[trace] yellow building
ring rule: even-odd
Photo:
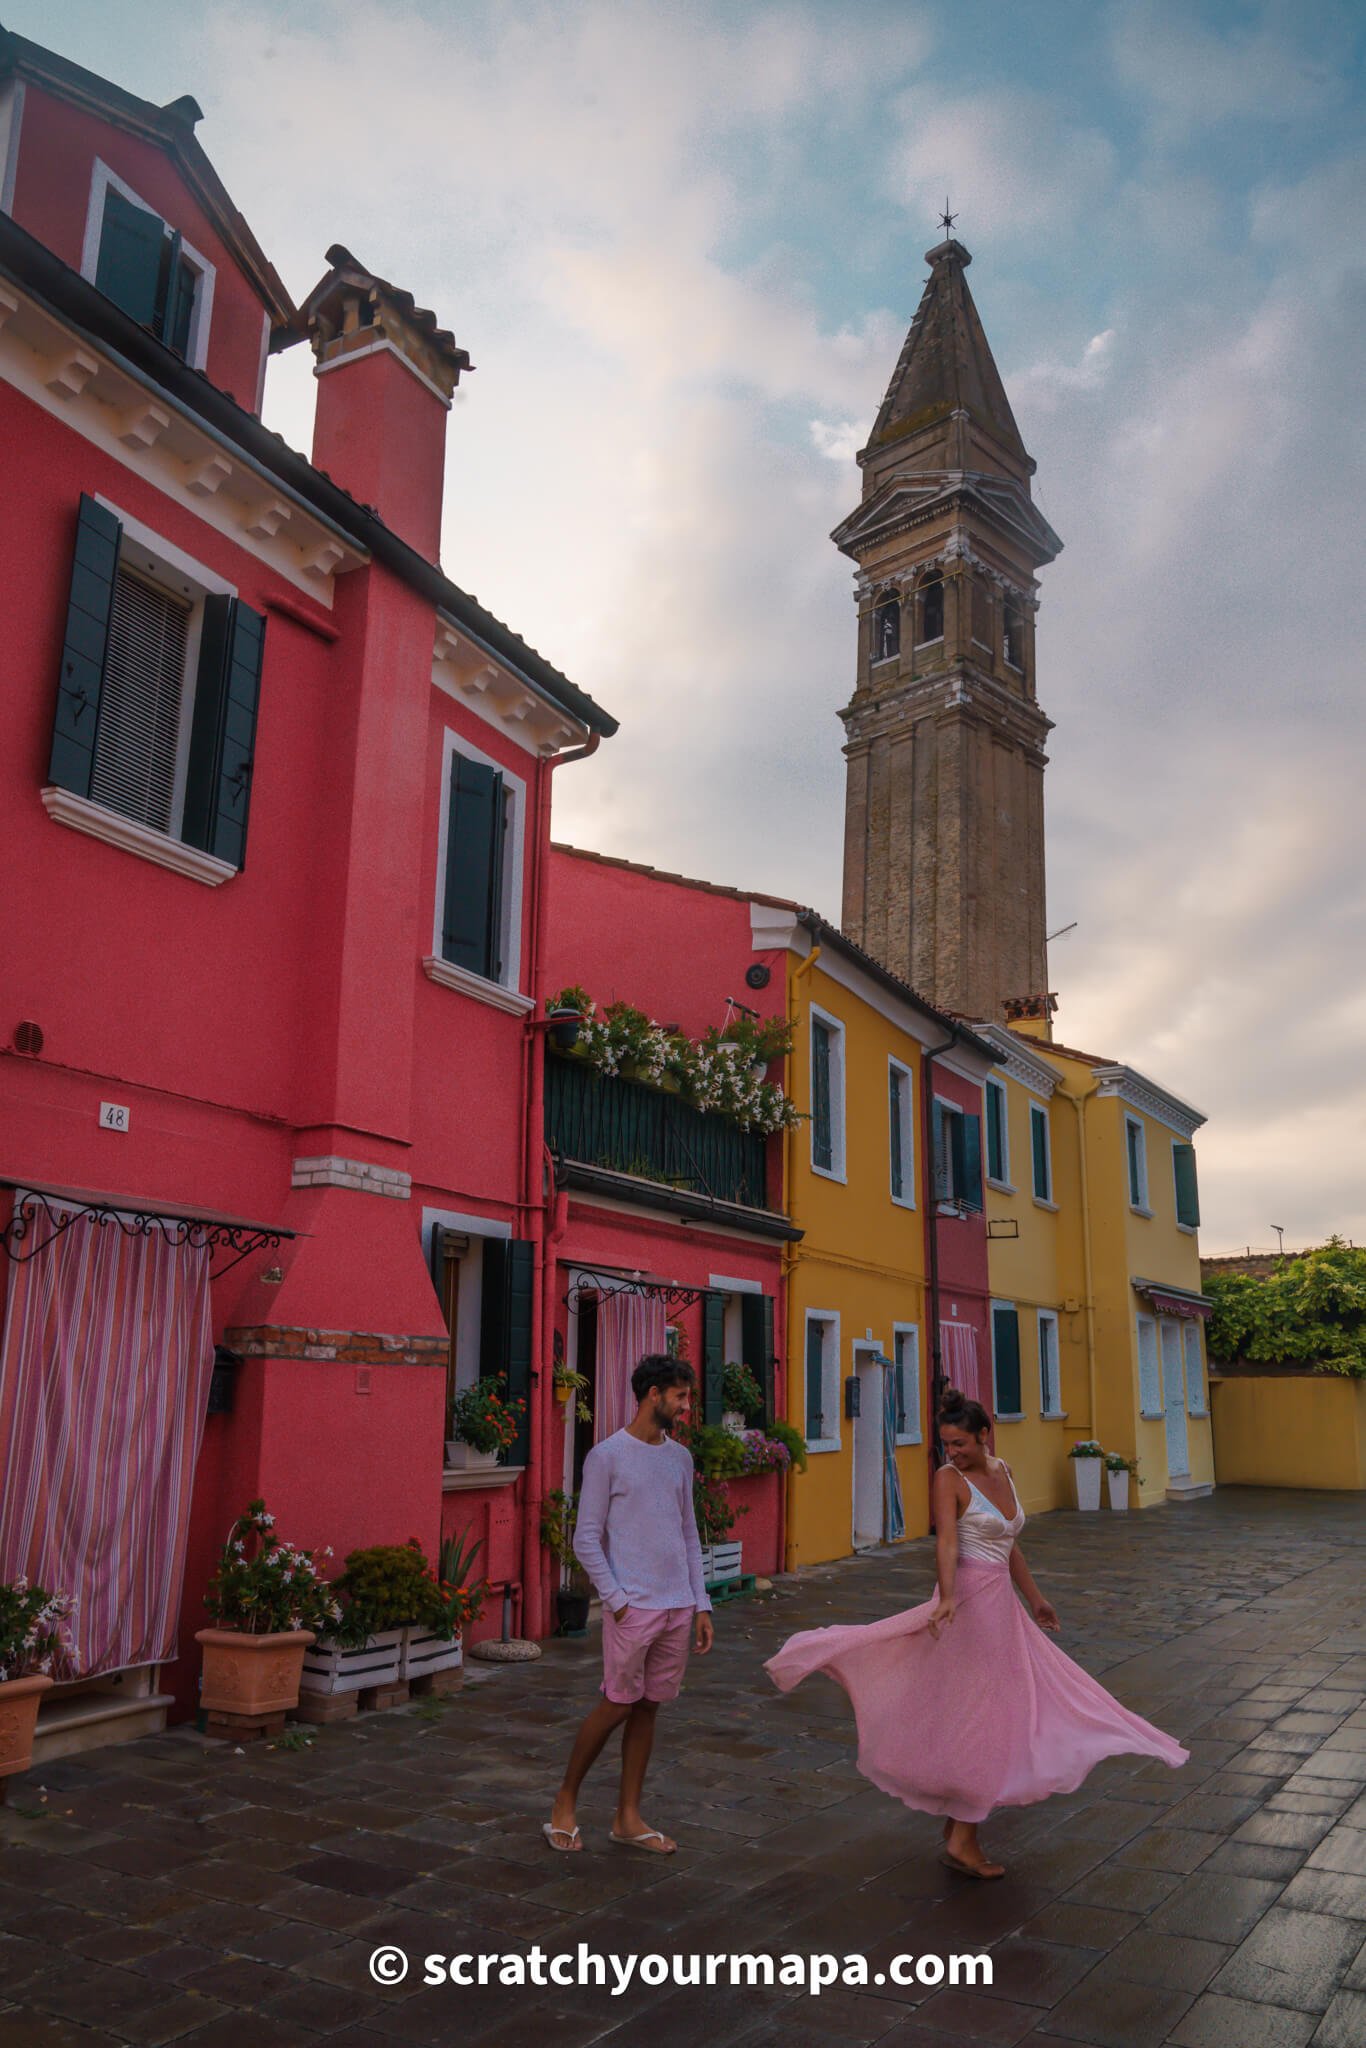
[[[929,1331],[926,1220],[925,1086],[928,1056],[934,1101],[958,1100],[980,1120],[980,1088],[993,1056],[970,1030],[945,1018],[822,919],[773,903],[753,903],[755,950],[784,953],[795,1038],[788,1088],[810,1120],[786,1135],[784,1209],[804,1236],[787,1250],[788,1419],[807,1439],[807,1471],[791,1475],[787,1519],[786,1568],[816,1563],[928,1529],[930,1443],[928,1405],[934,1346]],[[985,1257],[974,1290],[961,1261],[948,1260],[954,1307],[966,1328],[974,1315],[985,1328]],[[974,1215],[956,1227],[982,1245],[980,1184]]]
[[[979,1033],[1004,1059],[986,1085],[985,1150],[998,1451],[1012,1463],[1027,1511],[1073,1504],[1075,1497],[1068,1448],[1082,1439],[1098,1439],[1108,1451],[1139,1461],[1138,1505],[1208,1493],[1214,1481],[1198,1245],[1198,1187],[1193,1139],[1201,1114],[1131,1067],[1049,1042],[1033,1027],[978,1026]]]

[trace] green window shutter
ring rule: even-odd
[[[53,784],[84,797],[90,794],[109,623],[122,527],[118,519],[87,495],[81,497],[48,777]]]
[[[187,355],[190,325],[195,295],[195,274],[183,256],[181,238],[178,231],[166,239],[161,295],[161,309],[156,328],[164,342],[183,358]]]
[[[1022,1412],[1020,1352],[1018,1314],[1016,1309],[994,1307],[992,1313],[993,1354],[995,1383],[995,1407],[998,1414],[1018,1414]]]
[[[902,1131],[902,1100],[906,1077],[895,1067],[889,1067],[889,1132],[891,1175],[891,1191],[894,1199],[901,1200],[905,1197]]]
[[[215,595],[205,600],[182,829],[185,840],[240,869],[244,866],[266,621],[263,616],[233,597]]]
[[[958,1141],[958,1157],[955,1162],[956,1166],[961,1163],[961,1178],[956,1178],[956,1194],[966,1207],[980,1211],[983,1205],[983,1192],[981,1150],[981,1121],[980,1116],[961,1114],[956,1119],[955,1137]]]
[[[1145,1190],[1143,1184],[1142,1127],[1128,1119],[1125,1126],[1129,1185],[1129,1200],[1133,1207],[1144,1207]]]
[[[720,1423],[723,1411],[722,1382],[724,1363],[724,1296],[718,1291],[708,1291],[703,1298],[703,1338],[702,1419],[705,1423]]]
[[[126,200],[111,185],[106,192],[95,281],[97,288],[140,324],[159,332],[159,314],[163,306],[163,265],[166,242],[165,225],[160,217]]]
[[[490,980],[501,974],[499,928],[501,923],[505,788],[502,774],[457,752],[452,756],[442,940],[442,958]]]
[[[1177,1143],[1172,1146],[1176,1195],[1176,1209],[1178,1222],[1191,1228],[1198,1228],[1200,1221],[1195,1149],[1190,1143]]]
[[[954,1193],[955,1138],[953,1113],[947,1110],[943,1103],[937,1100],[933,1104],[933,1167],[934,1195],[937,1200],[950,1200]]]
[[[822,1440],[825,1434],[823,1407],[824,1399],[823,1376],[824,1350],[824,1326],[817,1320],[808,1320],[806,1327],[805,1366],[805,1407],[807,1440],[815,1442]]]
[[[811,1027],[812,1099],[812,1156],[814,1165],[825,1172],[833,1169],[833,1135],[831,1105],[831,1050],[829,1029],[819,1019],[813,1019]]]
[[[1036,1105],[1031,1105],[1030,1112],[1033,1177],[1033,1193],[1040,1200],[1051,1200],[1051,1188],[1047,1112]]]
[[[770,1295],[744,1294],[741,1298],[741,1343],[742,1361],[755,1374],[763,1391],[764,1411],[762,1420],[765,1425],[775,1419],[774,1398],[774,1301]]]
[[[1005,1109],[1005,1090],[997,1084],[988,1083],[985,1090],[987,1133],[987,1170],[989,1178],[999,1181],[1005,1181],[1004,1113]]]
[[[533,1314],[533,1245],[528,1241],[487,1238],[483,1241],[481,1303],[480,1372],[488,1377],[505,1373],[507,1398],[526,1402],[516,1438],[506,1453],[505,1463],[521,1467],[529,1462],[530,1436],[529,1424]]]

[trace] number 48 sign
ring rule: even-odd
[[[102,1128],[120,1132],[127,1132],[130,1127],[130,1112],[128,1106],[105,1102],[100,1105],[99,1120]]]

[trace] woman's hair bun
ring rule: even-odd
[[[990,1416],[981,1403],[967,1396],[958,1388],[947,1386],[942,1393],[936,1413],[939,1427],[952,1426],[977,1436],[991,1428]]]

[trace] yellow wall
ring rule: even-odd
[[[810,1021],[812,1004],[844,1025],[845,1109],[845,1178],[840,1183],[812,1170],[810,1124],[804,1123],[787,1137],[786,1204],[792,1219],[806,1235],[788,1254],[788,1420],[806,1435],[806,1334],[808,1310],[839,1318],[839,1349],[836,1404],[840,1448],[809,1453],[807,1473],[793,1473],[789,1484],[788,1569],[845,1556],[853,1549],[853,1422],[844,1416],[844,1384],[855,1369],[855,1345],[871,1341],[886,1357],[894,1357],[894,1324],[910,1324],[920,1329],[920,1431],[923,1438],[925,1392],[930,1371],[924,1309],[925,1285],[920,1051],[917,1042],[877,1009],[827,974],[819,961],[807,968],[793,959],[790,964],[789,1013],[796,1021],[789,1087],[800,1108],[810,1109]],[[891,1197],[888,1058],[909,1068],[914,1150],[906,1171],[915,1207],[899,1206]],[[897,1450],[907,1538],[928,1530],[928,1448],[924,1443]]]
[[[1220,1378],[1211,1386],[1215,1467],[1219,1483],[1354,1491],[1366,1487],[1366,1383],[1341,1377],[1303,1375]]]

